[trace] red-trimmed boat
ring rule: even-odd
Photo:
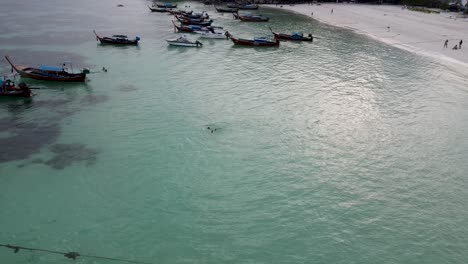
[[[121,45],[138,45],[138,43],[140,39],[140,37],[135,37],[135,39],[127,39],[129,38],[125,35],[114,35],[111,37],[101,37],[97,34],[95,30],[93,30],[94,33],[98,42],[99,40],[101,44]]]
[[[279,45],[279,40],[275,38],[271,40],[265,37],[257,37],[253,39],[244,39],[236,38],[233,36],[227,31],[225,32],[226,36],[230,38],[236,46],[237,45],[244,46],[265,47],[278,47]]]
[[[237,12],[236,12],[234,13],[233,14],[235,19],[238,19],[245,22],[267,22],[269,21],[269,17],[265,17],[261,15],[248,14],[242,15]]]
[[[313,37],[312,34],[308,34],[308,36],[304,36],[302,32],[293,32],[291,35],[287,34],[272,32],[274,31],[270,28],[271,31],[275,38],[281,40],[300,41],[313,41]]]
[[[39,80],[50,81],[73,82],[84,82],[86,78],[86,74],[90,71],[84,68],[81,73],[71,73],[67,72],[65,68],[61,68],[48,66],[41,66],[38,68],[23,66],[13,64],[8,56],[5,56],[5,58],[15,71],[20,74],[20,76],[33,79]]]
[[[32,96],[32,93],[29,87],[24,83],[23,82],[19,83],[18,87],[16,86],[14,81],[7,77],[3,77],[3,79],[0,79],[0,97],[17,97],[28,98]]]

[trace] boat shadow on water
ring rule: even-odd
[[[106,44],[98,43],[96,44],[99,49],[112,49],[129,50],[141,50],[141,43],[140,43],[137,45],[122,45]]]
[[[237,50],[237,49],[242,50],[250,50],[254,49],[255,51],[262,52],[266,52],[277,51],[280,46],[265,47],[261,46],[248,46],[234,45],[235,44],[231,45],[231,48]]]
[[[21,77],[20,80],[28,84],[28,85],[33,92],[34,94],[38,90],[42,90],[51,89],[58,90],[69,89],[84,88],[89,89],[88,83],[86,83],[90,81],[87,77],[86,82],[54,82],[38,80],[33,79],[25,77]]]

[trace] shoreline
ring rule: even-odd
[[[299,4],[291,6],[287,5],[280,6],[270,5],[265,6],[289,11],[307,16],[322,23],[351,30],[358,34],[365,35],[373,39],[404,50],[422,55],[450,65],[456,64],[468,68],[468,19],[456,18],[456,13],[429,14],[407,10],[401,6],[385,5],[345,4],[326,3],[319,5]],[[461,40],[465,42],[460,50],[452,50],[453,46]],[[447,38],[449,40],[448,47],[444,49],[444,42]]]

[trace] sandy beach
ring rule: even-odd
[[[371,5],[351,4],[329,4],[315,5],[302,4],[298,5],[284,5],[283,8],[292,11],[306,15],[324,23],[353,30],[358,33],[363,34],[396,47],[397,47],[431,57],[444,62],[462,64],[468,67],[468,46],[466,46],[468,39],[468,20],[456,17],[457,13],[452,13],[428,14],[420,12],[411,11],[400,6]],[[462,46],[462,50],[455,50],[451,49],[461,40],[465,42]],[[444,48],[444,40],[449,40],[447,48]]]

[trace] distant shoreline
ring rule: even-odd
[[[349,29],[377,40],[396,47],[430,57],[438,61],[468,67],[468,19],[456,18],[457,13],[450,13],[430,14],[408,10],[402,6],[351,4],[340,4],[329,3],[319,5],[299,4],[291,6],[287,5],[280,6],[270,5],[266,6],[290,11],[308,16],[320,22],[335,26]],[[464,42],[461,50],[452,50],[454,46],[459,44],[460,39]],[[448,47],[444,49],[444,42],[447,38],[449,40]]]

